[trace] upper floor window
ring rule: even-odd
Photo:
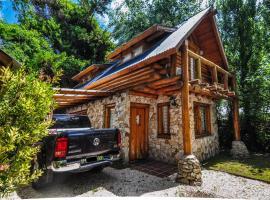
[[[115,123],[115,104],[109,104],[111,105],[106,105],[105,108],[105,126],[103,127],[108,128],[113,128],[113,126]]]
[[[132,57],[132,53],[130,53],[126,54],[123,58],[123,62],[125,62],[131,59]]]
[[[170,137],[170,104],[168,103],[160,103],[157,105],[157,109],[158,127],[158,137]]]
[[[142,52],[143,54],[143,45],[142,45],[138,47],[133,50],[133,57],[135,57],[141,54]]]
[[[201,137],[206,136],[211,134],[211,107],[209,104],[197,103],[195,101],[194,106],[194,112],[195,130],[195,137]]]

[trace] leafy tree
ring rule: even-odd
[[[96,14],[102,14],[106,11],[107,7],[111,1],[107,0],[100,1],[94,0],[83,0],[75,2],[70,0],[54,0],[50,1],[44,0],[13,0],[14,7],[18,13],[19,25],[11,25],[4,22],[0,22],[1,30],[0,35],[2,42],[1,47],[16,58],[19,62],[24,63],[28,67],[35,70],[52,71],[58,75],[63,70],[63,76],[60,82],[61,86],[65,87],[69,87],[74,85],[71,79],[72,76],[90,64],[104,62],[105,56],[108,51],[112,49],[113,45],[109,31],[101,29],[95,17]]]
[[[105,12],[106,6],[111,2],[107,0],[101,1],[91,1],[83,0],[78,3],[74,3],[74,1],[68,0],[54,0],[50,1],[44,0],[15,0],[14,5],[19,14],[19,21],[28,29],[36,30],[49,40],[49,42],[56,51],[62,52],[66,52],[68,56],[72,55],[79,59],[86,60],[93,62],[99,62],[103,61],[107,51],[112,48],[112,43],[110,39],[110,33],[101,29],[94,15],[97,13]]]
[[[269,135],[270,137],[269,128],[269,73],[269,53],[270,38],[265,36],[270,35],[270,30],[268,25],[269,21],[269,2],[265,1],[251,0],[234,0],[230,1],[220,0],[216,2],[219,12],[218,20],[220,25],[220,28],[229,62],[232,68],[237,72],[237,76],[239,88],[240,101],[242,110],[242,134],[243,138],[252,150],[262,150],[268,148],[269,150]],[[268,147],[262,145],[261,141],[265,139],[265,143],[268,143]],[[261,133],[262,129],[264,133]]]
[[[62,71],[65,71],[64,75],[61,80],[61,85],[72,85],[70,78],[73,74],[77,72],[79,67],[85,66],[87,62],[83,60],[77,59],[73,56],[67,56],[65,52],[61,53],[55,53],[48,42],[40,33],[35,30],[27,30],[23,25],[0,23],[0,33],[1,41],[0,48],[16,59],[22,63],[27,63],[27,70],[29,71],[36,72],[41,70],[45,71],[53,76],[58,77],[62,74]],[[73,66],[76,65],[77,69]]]
[[[177,26],[178,25],[185,20],[196,13],[201,9],[201,1],[173,0],[154,0],[150,1],[146,0],[138,0],[134,1],[130,0],[126,0],[114,10],[110,12],[110,16],[111,20],[110,24],[113,28],[113,35],[115,39],[117,39],[120,44],[129,40],[135,35],[143,31],[154,24],[159,24],[171,27]]]
[[[28,184],[40,175],[42,171],[36,171],[31,174],[31,162],[35,156],[39,149],[34,145],[39,141],[48,133],[47,129],[51,122],[45,118],[51,112],[54,106],[54,103],[52,99],[53,91],[51,85],[48,83],[37,79],[35,74],[27,75],[23,69],[16,72],[12,72],[7,68],[2,68],[0,74],[0,197],[14,191],[17,187]]]

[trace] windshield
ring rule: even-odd
[[[91,127],[89,119],[87,116],[83,116],[61,115],[54,115],[52,119],[53,119],[53,123],[54,123],[51,129],[57,129],[74,128],[89,128]]]

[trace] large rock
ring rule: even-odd
[[[243,141],[233,141],[232,144],[231,154],[233,158],[245,158],[249,157],[249,153],[247,148]]]
[[[199,160],[193,155],[187,155],[189,156],[185,156],[179,159],[178,164],[178,174],[176,180],[177,182],[190,185],[201,185],[202,183],[202,176],[200,164]]]

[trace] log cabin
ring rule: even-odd
[[[122,158],[126,162],[149,158],[170,163],[177,163],[181,157],[193,154],[201,161],[213,156],[219,152],[218,132],[216,108],[217,101],[221,99],[232,101],[234,113],[234,135],[236,141],[240,141],[238,102],[236,91],[236,83],[234,74],[230,72],[228,64],[215,19],[215,10],[211,7],[202,11],[175,27],[167,27],[160,25],[154,25],[117,48],[108,55],[109,62],[105,64],[93,64],[72,78],[79,83],[74,89],[62,88],[55,88],[57,93],[54,97],[60,108],[65,109],[67,113],[85,114],[89,116],[93,127],[98,128],[119,128],[122,135]]]

